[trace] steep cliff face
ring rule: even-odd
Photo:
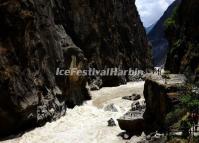
[[[171,17],[172,14],[174,10],[178,7],[181,2],[181,0],[175,0],[168,8],[163,15],[153,27],[149,33],[148,32],[148,37],[152,45],[153,52],[153,62],[155,66],[164,66],[165,62],[166,62],[166,58],[168,47],[168,42],[165,36],[165,22],[167,18]]]
[[[167,28],[166,32],[167,38],[169,41],[169,46],[170,48],[166,64],[166,69],[167,69],[174,73],[185,73],[192,81],[197,82],[199,78],[199,47],[199,21],[198,17],[199,9],[199,1],[197,0],[183,0],[181,4],[172,18],[168,19],[167,24]]]
[[[26,128],[54,120],[65,114],[66,107],[72,107],[76,105],[81,105],[83,101],[90,98],[86,87],[87,77],[71,76],[67,77],[55,75],[57,68],[69,69],[71,67],[75,67],[81,69],[92,67],[99,69],[110,67],[117,67],[123,69],[128,69],[129,67],[146,68],[150,63],[150,50],[144,29],[141,22],[133,0],[112,0],[108,1],[104,0],[25,0],[1,0],[0,3],[0,92],[0,133],[7,134],[22,128]],[[126,77],[108,77],[104,78],[98,77],[93,78],[103,79],[103,85],[118,85],[126,81]]]
[[[89,62],[89,66],[94,68],[101,69],[116,67],[122,69],[134,68],[138,68],[145,69],[151,65],[150,49],[147,40],[145,31],[139,17],[135,4],[135,0],[99,0],[95,1],[91,0],[68,0],[63,3],[67,8],[65,12],[65,17],[68,22],[65,26],[66,31],[67,31],[77,45],[85,52],[85,56],[87,57]],[[111,86],[118,85],[126,81],[126,77],[104,77],[102,82],[103,86]]]
[[[75,56],[77,60],[76,65],[82,69],[85,64],[83,52],[73,43],[71,39],[66,33],[61,23],[55,24],[55,15],[54,11],[59,11],[59,8],[52,1],[46,0],[38,1],[26,0],[22,1],[14,0],[2,0],[0,3],[0,92],[0,132],[6,134],[22,127],[27,127],[47,121],[56,119],[65,114],[66,106],[80,105],[84,100],[89,98],[86,87],[86,80],[82,77],[78,77],[74,80],[69,77],[56,77],[55,72],[57,67],[65,68],[69,68],[71,61],[71,56]],[[77,52],[70,53],[68,49],[71,49]],[[84,65],[81,67],[77,65]]]

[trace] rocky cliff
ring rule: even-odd
[[[0,132],[6,134],[19,130],[54,120],[65,114],[66,107],[72,107],[76,105],[81,105],[83,101],[90,98],[86,87],[87,77],[74,76],[64,77],[55,75],[57,67],[68,69],[71,67],[82,69],[93,67],[100,69],[108,67],[117,67],[123,69],[130,67],[135,67],[146,68],[150,61],[150,51],[145,33],[133,0],[112,0],[110,1],[100,0],[95,1],[85,0],[25,0],[21,1],[17,0],[1,0],[0,3],[0,92]],[[98,77],[103,80],[103,85],[118,85],[125,82],[126,77],[108,77],[104,78]]]
[[[146,34],[138,14],[135,4],[135,0],[99,0],[95,1],[87,0],[68,0],[63,2],[67,9],[65,12],[65,17],[68,22],[65,26],[66,31],[67,31],[77,45],[85,52],[85,56],[87,57],[89,62],[89,66],[98,69],[103,69],[116,67],[120,69],[138,68],[143,69],[150,67],[151,63],[150,50],[146,36]],[[112,86],[119,85],[126,82],[127,77],[102,77],[102,86]]]
[[[155,66],[164,66],[165,62],[166,62],[168,47],[168,42],[166,38],[165,32],[166,26],[165,27],[165,22],[168,18],[172,16],[173,11],[178,7],[181,2],[181,0],[175,0],[167,9],[164,13],[162,17],[154,24],[156,25],[152,25],[153,27],[148,34],[149,41],[151,42],[153,51],[153,62]]]
[[[86,99],[90,99],[86,87],[86,81],[84,77],[70,78],[72,77],[60,77],[54,75],[57,67],[68,69],[70,65],[73,62],[71,56],[76,56],[76,66],[83,69],[86,65],[83,52],[77,47],[66,33],[62,24],[54,22],[59,19],[55,16],[55,11],[59,11],[59,7],[57,7],[53,1],[46,0],[38,1],[26,0],[22,1],[14,0],[4,1],[0,1],[0,80],[0,132],[6,134],[16,130],[16,129],[29,127],[56,119],[65,114],[66,106],[80,105]],[[75,51],[72,54],[71,50]]]
[[[168,19],[166,23],[167,27],[166,32],[167,38],[169,42],[169,47],[170,47],[167,60],[166,63],[166,69],[167,69],[174,73],[185,73],[191,80],[192,81],[196,83],[199,79],[198,75],[199,71],[199,44],[198,46],[199,40],[199,22],[198,18],[199,8],[199,1],[197,0],[182,0],[182,3],[173,15],[172,18]]]
[[[147,132],[155,131],[159,130],[163,130],[174,123],[178,121],[178,118],[181,118],[186,112],[181,111],[176,114],[177,117],[171,117],[175,119],[167,119],[167,118],[172,111],[176,109],[176,107],[180,102],[179,98],[182,92],[186,89],[185,87],[186,79],[184,75],[178,75],[170,74],[168,79],[165,80],[162,76],[152,75],[146,77],[146,79],[144,87],[144,95],[146,102],[146,110],[144,114],[144,118]]]

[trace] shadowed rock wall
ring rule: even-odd
[[[47,121],[55,120],[65,114],[66,107],[73,107],[76,105],[81,105],[84,100],[90,99],[86,87],[87,77],[72,76],[68,77],[59,76],[55,76],[57,67],[67,69],[74,67],[81,69],[92,67],[99,69],[110,67],[117,67],[121,69],[126,69],[133,67],[145,69],[150,63],[150,50],[144,29],[141,22],[133,0],[61,0],[0,0],[0,132],[7,134],[22,128],[29,128],[36,125],[41,125]],[[90,82],[98,78],[100,82],[100,86],[112,86],[121,84],[126,82],[127,77],[91,77]]]

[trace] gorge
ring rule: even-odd
[[[198,88],[199,51],[198,43],[199,39],[198,35],[199,31],[197,14],[199,9],[198,0],[176,0],[168,9],[160,20],[155,24],[147,35],[135,4],[135,0],[0,0],[0,143],[33,143],[37,142],[79,143],[98,143],[102,142],[119,143],[159,143],[168,141],[169,131],[173,132],[177,130],[183,134],[180,125],[181,121],[187,120],[190,114],[199,115],[198,111],[189,109],[180,98],[192,94],[194,88],[194,107],[198,107]],[[115,67],[119,70],[137,69],[149,72],[149,74],[132,76],[126,75],[107,76],[95,75],[90,76],[74,75],[63,76],[56,74],[57,69],[69,70],[67,69],[87,70],[91,68],[98,70],[104,70]],[[162,75],[153,72],[154,66],[166,67],[160,71]],[[132,131],[139,131],[135,135]],[[189,128],[194,128],[195,124]]]
[[[73,77],[75,76],[63,77],[55,76],[56,67],[67,69],[70,67],[82,69],[93,67],[100,69],[115,67],[122,69],[127,69],[130,67],[135,67],[143,69],[150,66],[150,49],[144,29],[141,22],[133,0],[120,1],[122,0],[111,1],[99,0],[100,1],[78,0],[70,0],[64,1],[50,0],[41,0],[37,1],[27,0],[22,1],[14,0],[3,0],[0,4],[0,46],[2,52],[0,54],[0,88],[1,92],[0,101],[0,131],[4,134],[8,134],[22,128],[28,128],[43,124],[47,121],[56,120],[65,114],[66,107],[72,107],[82,104],[84,100],[90,99],[86,83],[88,81],[92,84],[95,80],[99,81],[97,86],[114,86],[126,83],[128,77],[117,76],[111,77]]]

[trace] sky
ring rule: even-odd
[[[163,14],[164,12],[168,7],[174,0],[136,0],[136,5],[138,9],[141,19],[145,27],[148,27],[155,23]]]

